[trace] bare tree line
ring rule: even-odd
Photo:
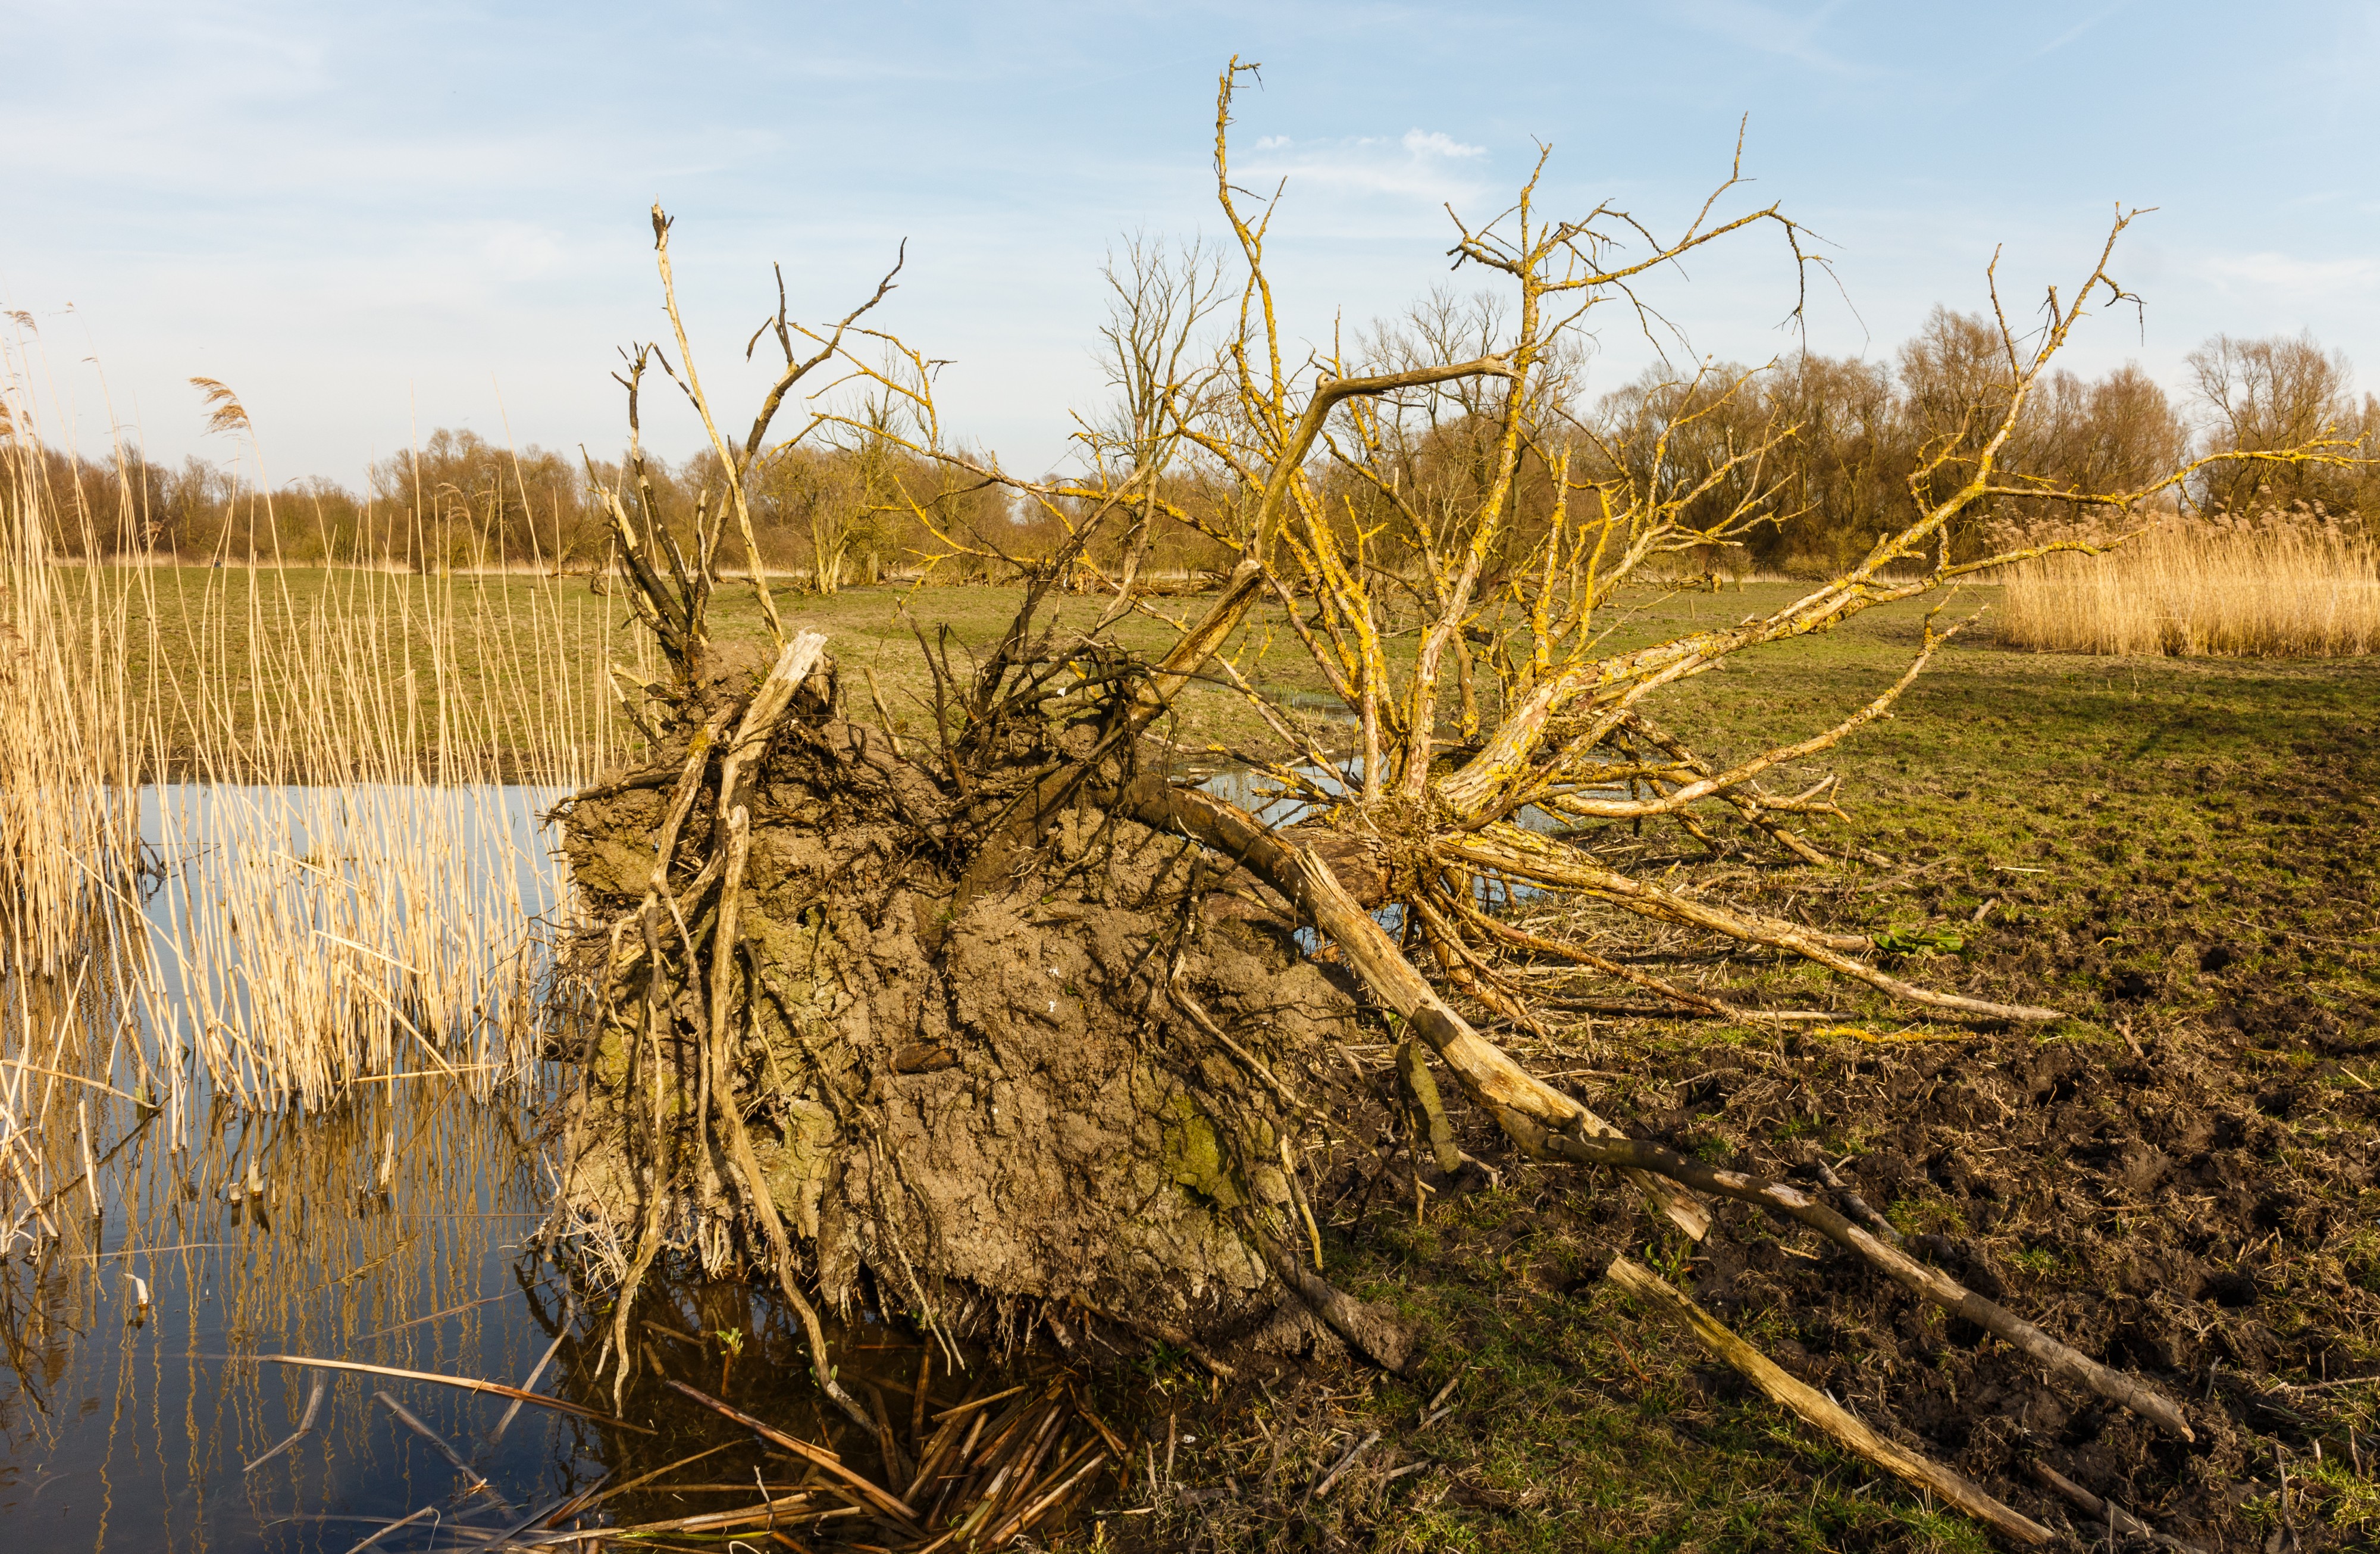
[[[1715,360],[1677,369],[1658,362],[1615,390],[1588,394],[1583,354],[1545,365],[1562,423],[1510,476],[1514,556],[1533,545],[1555,508],[1551,459],[1572,459],[1573,474],[1661,483],[1728,465],[1685,508],[1699,528],[1726,512],[1742,516],[1732,540],[1683,557],[1684,571],[1828,576],[1852,562],[1910,499],[1962,479],[2013,378],[1995,321],[1938,306],[1889,361],[1800,351],[1756,368]],[[262,490],[232,461],[160,462],[129,447],[106,461],[33,446],[62,555],[95,548],[190,564],[358,562],[426,571],[504,567],[600,573],[615,542],[600,492],[620,483],[622,460],[495,444],[467,429],[440,428],[415,448],[374,462],[361,491],[316,475]],[[1012,482],[970,478],[916,450],[939,439],[915,424],[916,397],[888,390],[784,443],[754,451],[741,479],[754,539],[768,570],[819,593],[900,576],[976,581],[1062,547],[1087,508],[1066,480],[1040,482],[1048,500],[1018,500]],[[2043,495],[1998,500],[1989,527],[2021,536],[2073,516],[2057,493],[2134,487],[2192,456],[2297,447],[2325,434],[2361,443],[2380,433],[2380,398],[2358,393],[2346,356],[2306,335],[2210,338],[2186,359],[2188,392],[2180,402],[2134,362],[2093,379],[2059,370],[2034,389],[2009,439]],[[1490,465],[1501,379],[1483,379],[1414,401],[1345,412],[1333,434],[1369,443],[1362,460],[1326,460],[1320,474],[1345,526],[1405,525],[1414,512],[1468,505]],[[2374,532],[2380,519],[2380,477],[2365,467],[2214,463],[2172,500],[2215,513],[2314,513]],[[1236,484],[1212,449],[1171,449],[1150,496],[1200,522],[1145,526],[1135,539],[1143,572],[1195,576],[1230,567]],[[1511,326],[1493,299],[1443,291],[1361,336],[1358,349],[1374,363],[1488,353]],[[707,448],[676,462],[639,450],[654,518],[689,544],[705,503],[724,499],[720,456]],[[1116,288],[1172,288],[1178,330],[1206,317],[1215,277],[1203,257],[1135,241],[1109,269]],[[1138,403],[1128,373],[1115,378],[1110,420],[1077,431],[1078,460],[1094,470],[1135,465],[1163,412],[1142,373]],[[1083,548],[1086,579],[1120,566],[1124,541],[1113,535]],[[723,539],[713,568],[749,569],[739,532]],[[1109,339],[1111,364],[1165,342]],[[1669,469],[1644,464],[1658,447]]]

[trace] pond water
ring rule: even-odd
[[[1270,827],[1293,826],[1314,817],[1318,805],[1311,800],[1289,789],[1275,778],[1245,766],[1233,766],[1196,774],[1198,789],[1250,813]],[[1475,902],[1484,910],[1494,911],[1543,897],[1542,888],[1519,881],[1475,876],[1472,883]],[[1574,830],[1578,821],[1530,805],[1512,815],[1512,823],[1525,829],[1552,835]],[[1336,777],[1319,767],[1301,763],[1292,768],[1319,791],[1336,797],[1346,789]],[[1390,902],[1371,913],[1392,936],[1402,933],[1404,907]],[[1320,940],[1312,928],[1300,927],[1295,934],[1296,942],[1309,954],[1320,948]],[[1585,796],[1622,800],[1632,797],[1624,786],[1585,789]],[[1364,768],[1361,755],[1350,755],[1341,765],[1350,780],[1360,783]]]
[[[421,1523],[372,1547],[462,1547],[600,1484],[612,1487],[705,1450],[699,1469],[601,1503],[583,1520],[616,1527],[739,1508],[794,1488],[803,1469],[641,1374],[615,1409],[600,1337],[564,1270],[530,1240],[544,1214],[544,1175],[520,1097],[479,1102],[450,1080],[400,1081],[318,1117],[255,1118],[221,1106],[203,1112],[184,1149],[127,1108],[98,1127],[98,1192],[75,1188],[51,1209],[62,1234],[0,1265],[0,1331],[9,1364],[0,1375],[0,1525],[41,1549],[346,1550],[391,1521],[435,1508]],[[668,1351],[667,1372],[874,1471],[873,1444],[820,1404],[798,1331],[741,1282],[662,1279],[639,1302],[639,1338]],[[863,1319],[836,1331],[844,1381],[890,1391],[905,1423],[921,1352],[905,1334]],[[258,1362],[260,1354],[295,1355],[503,1383],[574,1402],[596,1419],[414,1379]],[[427,1425],[471,1469],[469,1478],[390,1404]],[[937,1409],[961,1399],[968,1378],[934,1378]],[[285,1450],[249,1470],[309,1417],[312,1426]]]
[[[941,1412],[996,1387],[980,1354],[936,1350],[861,1311],[832,1332],[844,1385],[879,1405],[885,1425],[871,1436],[820,1404],[799,1330],[747,1284],[657,1271],[636,1307],[639,1373],[615,1400],[603,1297],[539,1241],[553,1169],[538,1132],[560,1071],[542,1063],[345,1084],[334,1099],[261,1110],[233,1106],[192,1066],[171,1106],[136,1106],[122,1043],[61,1022],[103,1006],[116,1021],[275,1019],[240,946],[260,942],[247,926],[205,970],[179,975],[130,1010],[26,980],[5,987],[10,1132],[0,1169],[25,1172],[0,1198],[0,1228],[15,1222],[0,1266],[0,1531],[29,1549],[332,1550],[490,1548],[553,1539],[576,1526],[622,1528],[782,1502],[776,1524],[815,1537],[897,1542],[821,1467],[778,1450],[662,1382],[669,1377],[841,1455],[858,1474],[903,1488]],[[167,789],[143,799],[168,868],[143,907],[152,938],[183,936],[241,872],[267,869],[284,945],[331,933],[363,955],[413,965],[505,951],[502,938],[459,939],[422,904],[460,899],[522,917],[553,904],[531,789],[282,800],[256,792]],[[374,852],[389,819],[463,839],[432,850],[455,875],[431,891],[392,884]],[[527,1404],[390,1371],[497,1383],[536,1394]],[[267,837],[257,818],[278,804],[302,825]],[[374,1369],[321,1370],[263,1356],[331,1360]]]
[[[353,1075],[462,1068],[492,1079],[525,1072],[547,1034],[547,939],[565,896],[564,875],[538,817],[561,793],[538,787],[365,784],[328,787],[169,784],[143,788],[139,801],[140,832],[155,867],[140,901],[140,932],[124,936],[119,954],[134,1010],[153,1048],[202,1053],[213,1082],[320,1102]]]

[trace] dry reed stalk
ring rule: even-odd
[[[2021,564],[2008,577],[2002,626],[2012,642],[2040,650],[2106,655],[2308,657],[2355,655],[2380,652],[2380,544],[2316,514],[2274,515],[2252,522],[2173,519],[2158,523],[2106,557],[2059,554]]]
[[[128,486],[110,514],[49,490],[29,414],[18,410],[18,440],[0,443],[0,1057],[30,1050],[30,983],[87,973],[97,993],[85,1014],[110,1036],[100,1074],[164,1101],[180,1133],[190,1082],[254,1105],[319,1107],[354,1083],[411,1065],[465,1075],[482,1092],[528,1069],[547,1034],[549,957],[538,912],[567,913],[563,874],[527,818],[534,800],[513,788],[569,789],[623,753],[605,669],[605,620],[554,577],[392,573],[360,554],[306,573],[273,563],[207,569],[84,561],[125,552],[113,537],[140,531]]]

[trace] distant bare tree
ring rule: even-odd
[[[2246,338],[2218,334],[2188,357],[2196,398],[2205,418],[2209,451],[2258,453],[2290,448],[2325,437],[2360,435],[2362,419],[2351,394],[2352,370],[2343,352],[2324,349],[2308,332],[2297,336]],[[2205,506],[2243,513],[2259,505],[2286,506],[2301,500],[2338,500],[2346,487],[2336,469],[2297,465],[2277,467],[2262,461],[2211,465],[2201,488]]]

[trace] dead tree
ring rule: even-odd
[[[1899,682],[1804,738],[1730,763],[1652,717],[1646,699],[1743,651],[1809,635],[2075,540],[1975,554],[1956,540],[2001,499],[2051,497],[2122,520],[2193,471],[2124,492],[2061,489],[1999,462],[2029,395],[2093,307],[2128,299],[2108,270],[2121,215],[2091,273],[2022,336],[2001,316],[2007,372],[1982,417],[1922,464],[1905,517],[1848,570],[1767,614],[1618,652],[1607,638],[1623,587],[1783,518],[1765,462],[1795,428],[1712,435],[1738,385],[1694,379],[1668,420],[1609,429],[1581,420],[1569,363],[1594,309],[1651,316],[1642,282],[1706,243],[1766,229],[1804,267],[1797,227],[1774,207],[1720,219],[1731,176],[1681,236],[1659,241],[1621,210],[1547,220],[1533,178],[1497,222],[1455,228],[1454,261],[1497,278],[1510,301],[1473,332],[1422,327],[1343,354],[1298,356],[1265,275],[1269,202],[1251,212],[1229,170],[1234,64],[1218,91],[1216,190],[1245,268],[1211,359],[1193,348],[1214,294],[1198,269],[1133,268],[1112,339],[1123,411],[1092,428],[1081,480],[1032,483],[941,445],[923,355],[845,320],[801,361],[782,298],[771,325],[789,364],[731,471],[756,457],[787,386],[823,360],[914,409],[916,453],[1046,506],[1069,538],[1038,557],[915,508],[947,549],[1009,567],[1026,585],[1013,628],[971,660],[921,638],[934,692],[924,741],[846,706],[820,638],[780,630],[765,672],[719,673],[701,626],[708,559],[739,498],[732,485],[696,524],[694,556],[611,493],[623,581],[678,672],[649,708],[667,757],[570,800],[569,841],[579,885],[612,917],[586,958],[599,1003],[574,1109],[573,1204],[621,1283],[613,1337],[625,1376],[637,1281],[665,1253],[764,1269],[809,1325],[819,1382],[844,1406],[808,1291],[897,1306],[932,1331],[1047,1314],[1059,1333],[1089,1322],[1203,1346],[1235,1341],[1293,1303],[1384,1363],[1403,1363],[1405,1337],[1320,1280],[1317,1193],[1377,1166],[1394,1101],[1339,1058],[1348,1033],[1366,1025],[1418,1040],[1525,1155],[1617,1169],[1690,1236],[1708,1229],[1705,1195],[1752,1203],[1825,1234],[1912,1291],[1986,1328],[2070,1381],[2188,1436],[2177,1405],[1931,1268],[1804,1189],[1716,1169],[1636,1139],[1531,1074],[1481,1031],[1488,1017],[1535,1026],[1547,969],[1620,982],[1680,1011],[1757,1023],[1796,1015],[1650,974],[1562,922],[1524,927],[1500,902],[1580,900],[1819,968],[1942,1018],[1997,1023],[2055,1022],[2058,1010],[1971,997],[1892,975],[1864,936],[1825,933],[1637,871],[1578,828],[1613,820],[1672,825],[1700,844],[1724,815],[1795,864],[1829,863],[1802,817],[1834,812],[1830,784],[1772,792],[1763,781],[1886,716],[1948,633],[1932,629]],[[1283,828],[1175,778],[1159,725],[1194,682],[1246,698],[1279,740],[1251,757],[1305,813]],[[1222,589],[1153,662],[1114,641],[1149,525],[1187,524],[1237,557]],[[1233,655],[1254,611],[1269,603],[1347,715],[1350,739],[1333,743],[1265,696]],[[1106,537],[1114,603],[1090,629],[1059,632],[1041,609]],[[1231,500],[1189,506],[1168,482],[1178,460],[1196,460]],[[844,328],[892,352],[895,371],[840,345]],[[2321,441],[2258,459],[2337,459],[2344,447]],[[690,363],[680,381],[719,439]],[[666,297],[668,223],[655,213]]]

